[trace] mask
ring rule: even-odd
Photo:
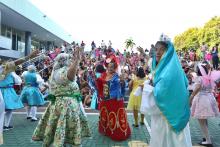
[[[95,74],[97,79],[98,78],[101,76],[101,73],[97,73]]]

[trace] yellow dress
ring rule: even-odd
[[[140,96],[135,96],[134,93],[138,87],[140,85],[144,83],[144,81],[148,78],[142,78],[142,79],[135,77],[133,80],[133,86],[132,90],[130,94],[129,100],[127,108],[129,110],[140,110],[141,100],[142,102],[142,97]]]

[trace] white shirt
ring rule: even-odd
[[[19,76],[14,72],[12,72],[12,75],[14,78],[15,85],[21,85],[22,81],[21,77]]]
[[[103,41],[101,44],[101,47],[105,47],[105,43]]]

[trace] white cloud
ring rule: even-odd
[[[115,48],[124,49],[124,42],[127,38],[132,37],[138,46],[139,45],[149,48],[151,43],[155,43],[159,37],[159,35],[163,32],[172,38],[190,27],[201,26],[213,16],[220,16],[219,6],[220,2],[219,0],[61,0],[29,0],[35,5],[72,35],[74,40],[84,40],[89,49],[92,40],[99,44],[103,38],[107,44],[108,40],[112,41]]]

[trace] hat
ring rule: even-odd
[[[29,65],[28,67],[28,71],[31,72],[35,72],[36,70],[36,69],[35,65]]]

